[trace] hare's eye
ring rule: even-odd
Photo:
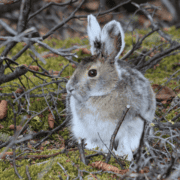
[[[95,69],[91,69],[90,71],[89,69],[88,75],[91,77],[95,77],[97,74],[97,70]]]

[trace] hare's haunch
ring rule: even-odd
[[[110,139],[121,116],[127,105],[130,105],[130,109],[127,114],[117,134],[114,145],[115,153],[120,156],[124,156],[128,155],[128,160],[132,160],[133,156],[132,151],[138,148],[141,136],[143,131],[144,123],[140,116],[144,117],[149,122],[153,121],[156,105],[155,95],[148,80],[144,77],[142,73],[137,70],[130,67],[129,64],[118,59],[123,50],[125,45],[124,38],[124,33],[120,23],[114,20],[106,24],[102,30],[101,29],[96,19],[93,15],[88,15],[88,21],[87,30],[91,47],[91,52],[93,56],[89,57],[83,59],[66,85],[67,92],[66,105],[67,117],[69,120],[70,131],[72,132],[72,138],[75,140],[85,139],[85,143],[87,143],[86,148],[90,149],[98,147],[107,153],[108,151],[104,144],[105,144],[109,147],[110,143]],[[98,132],[103,141],[104,145],[98,136]]]

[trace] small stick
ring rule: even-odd
[[[115,130],[114,131],[114,132],[111,137],[109,150],[110,150],[106,158],[106,163],[108,163],[111,157],[111,155],[110,151],[114,150],[113,149],[113,145],[115,140],[115,138],[120,127],[126,115],[130,108],[130,105],[127,105],[127,108],[125,114],[124,112],[118,123],[116,126]]]
[[[84,138],[83,140],[82,138],[80,143],[78,143],[78,147],[80,154],[80,158],[82,162],[86,165],[88,165],[89,162],[86,158],[84,152]]]

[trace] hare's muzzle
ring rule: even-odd
[[[66,89],[68,94],[73,94],[71,93],[75,90],[74,89],[71,85],[69,80],[68,83],[66,85]]]

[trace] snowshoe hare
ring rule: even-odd
[[[106,24],[102,30],[101,29],[99,24],[93,15],[88,15],[88,21],[87,30],[91,47],[92,56],[83,59],[66,85],[67,92],[66,103],[66,110],[69,121],[70,130],[72,133],[72,138],[75,140],[85,139],[86,149],[92,149],[98,147],[108,154],[108,150],[101,140],[109,147],[110,143],[110,139],[121,116],[127,105],[131,106],[116,136],[114,146],[113,144],[115,154],[121,156],[127,156],[127,160],[133,160],[133,155],[132,151],[138,148],[143,130],[144,126],[144,121],[140,118],[142,117],[150,123],[154,117],[156,105],[155,95],[148,80],[144,77],[142,73],[135,69],[131,68],[129,64],[118,59],[123,50],[125,45],[124,38],[124,33],[120,23],[114,20]],[[101,138],[99,139],[98,132]]]

